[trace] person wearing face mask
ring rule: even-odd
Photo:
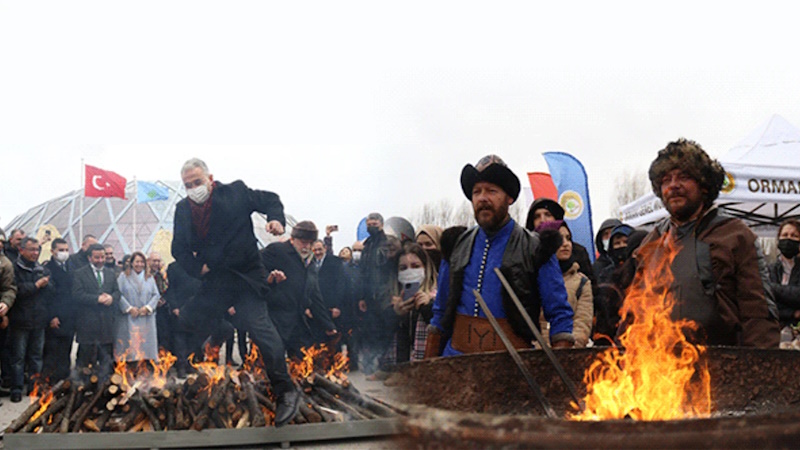
[[[366,223],[369,236],[364,243],[360,265],[360,287],[358,293],[357,312],[359,351],[359,368],[368,376],[378,372],[381,358],[385,357],[394,335],[396,319],[391,302],[397,270],[396,261],[389,257],[390,247],[387,237],[383,230],[384,220],[379,213],[373,212],[367,216]]]
[[[440,241],[443,230],[440,226],[426,224],[420,226],[415,235],[415,242],[425,250],[432,263],[434,268],[438,268],[442,260],[442,254],[440,245]]]
[[[318,236],[318,230],[312,221],[300,221],[293,227],[289,241],[272,243],[261,251],[261,260],[268,274],[267,282],[271,288],[266,298],[270,316],[275,325],[289,356],[302,358],[301,348],[313,346],[317,331],[329,338],[336,337],[337,329],[320,291],[318,277],[314,267],[312,247]]]
[[[72,296],[72,272],[69,268],[67,262],[70,256],[68,242],[61,238],[55,238],[51,243],[51,258],[43,265],[51,274],[51,278],[54,288],[54,295],[50,297],[47,304],[48,318],[48,324],[46,328],[42,375],[53,383],[70,376],[70,354],[76,327],[77,313],[77,306]]]
[[[146,256],[141,252],[137,251],[132,253],[128,267],[118,277],[118,283],[121,294],[120,301],[116,304],[122,316],[115,323],[115,331],[114,354],[116,361],[127,361],[156,360],[158,356],[158,345],[156,315],[156,311],[160,295],[153,276],[146,268]]]
[[[188,196],[175,204],[174,233],[171,250],[172,255],[189,275],[202,280],[200,291],[181,308],[179,318],[182,328],[200,333],[219,329],[228,318],[235,326],[248,332],[252,342],[257,346],[263,359],[273,392],[277,396],[275,426],[283,426],[295,416],[299,408],[299,392],[295,387],[287,370],[283,342],[270,317],[265,299],[270,289],[268,275],[260,258],[251,216],[255,211],[267,215],[266,231],[274,235],[283,235],[285,223],[283,205],[278,195],[272,192],[252,189],[240,180],[225,184],[215,181],[205,162],[193,157],[181,167],[181,178]]]
[[[592,288],[589,278],[579,271],[579,266],[572,252],[573,245],[571,232],[565,221],[543,222],[535,231],[540,233],[547,229],[557,229],[562,237],[562,244],[556,252],[556,256],[563,275],[568,301],[574,312],[573,323],[573,335],[575,339],[575,348],[585,348],[591,341],[591,334],[594,312]],[[540,326],[543,331],[542,335],[549,346],[548,332],[549,326],[542,313],[540,319]]]
[[[798,254],[800,253],[800,221],[793,219],[789,219],[780,224],[777,235],[779,255],[777,261],[769,267],[770,283],[770,288],[773,293],[778,309],[781,326],[794,325],[800,320],[800,267]]]
[[[625,224],[620,224],[612,229],[609,238],[608,249],[606,254],[608,259],[611,263],[604,268],[603,271],[597,274],[598,282],[601,284],[609,282],[614,271],[621,267],[627,258],[628,252],[627,253],[628,240],[631,233],[636,230],[632,227]]]
[[[593,272],[599,280],[596,281],[600,282],[600,275],[606,267],[613,266],[613,261],[608,252],[611,232],[615,228],[623,223],[618,219],[610,218],[603,221],[596,235],[595,242],[598,256],[592,266]]]
[[[433,315],[432,302],[436,295],[437,287],[437,273],[427,252],[418,244],[408,242],[399,255],[397,283],[392,300],[393,310],[400,318],[396,338],[396,362],[418,361],[424,358],[427,335],[427,328]]]

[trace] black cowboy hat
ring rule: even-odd
[[[494,154],[483,157],[474,167],[470,164],[465,165],[461,174],[461,184],[463,192],[468,199],[472,200],[472,191],[475,184],[481,181],[489,182],[498,186],[515,201],[518,197],[521,188],[519,179],[507,166],[501,158]]]

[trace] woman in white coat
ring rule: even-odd
[[[122,315],[116,322],[116,338],[114,346],[114,356],[117,361],[157,360],[158,356],[158,347],[155,312],[160,296],[154,279],[146,269],[146,256],[140,252],[134,252],[131,256],[128,267],[118,278],[118,282],[121,295],[119,306]]]

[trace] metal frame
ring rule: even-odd
[[[11,449],[48,450],[57,448],[65,450],[74,449],[131,449],[204,448],[230,447],[266,444],[278,444],[286,449],[292,442],[326,441],[398,435],[401,429],[400,418],[329,423],[290,425],[280,428],[270,427],[234,429],[214,429],[199,431],[184,430],[176,431],[127,433],[123,432],[48,434],[21,433],[5,434],[3,441],[4,447]]]

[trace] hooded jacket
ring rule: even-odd
[[[606,219],[601,225],[596,235],[595,240],[596,247],[599,255],[592,267],[594,273],[598,278],[599,282],[600,275],[606,267],[614,265],[612,259],[603,245],[602,235],[605,230],[614,228],[622,224],[620,220],[612,218],[610,219]]]

